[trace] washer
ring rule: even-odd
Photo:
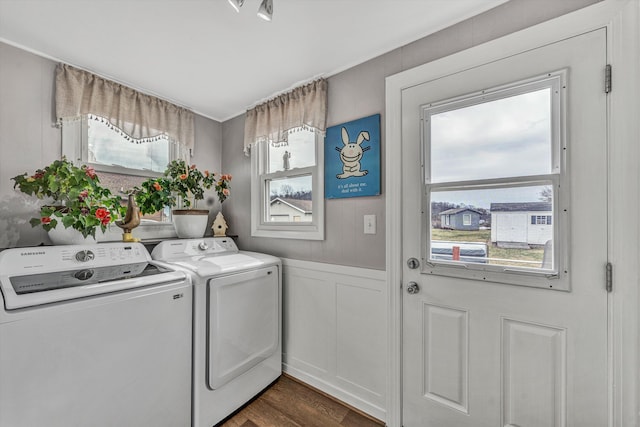
[[[184,272],[157,266],[143,245],[136,243],[106,243],[95,245],[71,245],[8,249],[0,252],[0,395],[0,427],[107,427],[122,426],[187,427],[191,425],[191,389],[192,287],[189,278]]]
[[[152,258],[164,265],[182,268],[191,275],[194,288],[193,333],[193,427],[211,427],[227,417],[278,378],[281,373],[281,260],[269,255],[239,250],[232,239],[225,237],[167,241],[160,242],[152,252]]]

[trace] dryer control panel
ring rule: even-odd
[[[152,250],[152,258],[156,259],[169,260],[184,257],[199,256],[197,255],[208,256],[219,254],[224,254],[239,253],[238,248],[233,239],[226,237],[208,237],[210,238],[192,239],[185,239],[161,242]]]

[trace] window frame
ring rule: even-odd
[[[267,141],[257,143],[251,147],[251,237],[262,237],[310,240],[324,240],[324,152],[321,133],[314,130],[316,165],[300,168],[295,168],[268,173],[269,163]],[[284,222],[267,221],[268,204],[270,203],[270,198],[266,188],[269,181],[275,179],[293,178],[311,175],[312,183],[312,198],[313,214],[311,222],[299,221],[288,221]]]
[[[156,172],[148,170],[135,169],[90,162],[88,160],[88,136],[89,120],[88,115],[82,115],[79,119],[63,120],[62,125],[62,154],[75,163],[88,165],[98,172],[104,172],[116,174],[130,175],[150,178],[163,176],[163,172]],[[177,238],[173,221],[162,222],[143,220],[136,229],[136,236],[144,240],[154,239]],[[111,223],[104,234],[104,240],[109,241],[120,240],[122,230]],[[177,145],[169,142],[169,161],[178,158],[179,154],[176,149],[170,148]]]
[[[568,219],[566,214],[569,210],[569,185],[566,156],[567,147],[566,128],[566,112],[567,70],[563,69],[509,84],[500,86],[422,106],[421,146],[422,152],[423,189],[422,194],[422,273],[544,288],[568,291],[570,286],[568,274],[569,257],[568,250]],[[450,182],[430,182],[430,115],[492,101],[535,91],[547,87],[551,88],[551,169],[549,174]],[[435,191],[454,191],[514,188],[519,186],[549,186],[553,189],[552,206],[552,215],[557,218],[553,227],[553,269],[531,268],[435,259],[431,254],[431,193]]]

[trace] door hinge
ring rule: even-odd
[[[610,64],[605,65],[605,93],[610,93],[612,89],[612,68]]]
[[[606,265],[606,291],[608,292],[612,292],[613,284],[613,268],[612,263],[608,262]]]

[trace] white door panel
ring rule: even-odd
[[[604,285],[604,275],[607,258],[607,201],[606,96],[603,90],[603,72],[606,62],[606,30],[598,30],[434,80],[404,90],[402,94],[402,117],[403,259],[421,258],[423,252],[422,225],[423,177],[421,167],[421,106],[564,69],[567,73],[566,102],[566,146],[560,161],[568,177],[559,212],[565,219],[554,220],[555,226],[569,225],[563,231],[569,261],[558,274],[569,282],[569,292],[426,274],[404,266],[403,283],[415,282],[421,288],[417,294],[403,293],[403,425],[407,427],[483,427],[508,426],[533,427],[589,426],[600,427],[607,425],[607,296]]]

